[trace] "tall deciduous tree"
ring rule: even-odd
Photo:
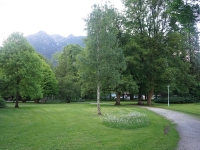
[[[58,94],[58,81],[56,79],[54,72],[53,73],[52,69],[49,64],[45,61],[43,60],[45,60],[42,56],[42,81],[41,86],[42,84],[42,89],[43,97],[47,97],[54,96]]]
[[[86,45],[85,49],[83,53],[79,58],[80,63],[79,64],[79,71],[82,81],[83,85],[87,85],[88,90],[96,88],[97,94],[97,102],[98,114],[101,115],[100,104],[100,97],[101,89],[112,88],[116,87],[118,84],[120,79],[121,71],[123,71],[125,67],[124,57],[122,53],[122,49],[119,46],[119,42],[117,36],[118,36],[118,32],[116,28],[114,23],[117,18],[117,10],[111,6],[105,4],[104,6],[94,5],[93,10],[86,20],[87,39],[85,41],[85,45]]]
[[[194,83],[191,87],[190,85],[190,95],[191,93],[194,97],[195,95],[196,94],[192,91],[195,90],[196,85],[198,87],[200,83],[199,76],[200,69],[199,66],[200,66],[199,61],[199,37],[197,28],[196,24],[197,26],[198,17],[200,13],[199,8],[199,4],[194,1],[174,0],[170,3],[170,13],[172,17],[172,22],[171,22],[173,30],[177,30],[183,35],[183,39],[184,43],[183,42],[184,47],[183,47],[186,52],[187,56],[187,61],[190,62],[191,65],[190,70],[190,74],[194,76],[195,76],[195,85]],[[176,23],[178,22],[179,24]]]
[[[18,108],[18,104],[19,96],[24,97],[29,97],[32,99],[40,97],[42,97],[42,93],[41,82],[42,75],[41,73],[42,69],[41,66],[42,62],[38,55],[32,46],[31,46],[23,35],[23,34],[16,32],[17,33],[13,33],[4,41],[3,46],[3,47],[0,52],[0,67],[2,71],[4,76],[3,79],[5,92],[3,93],[8,97],[15,96],[16,100],[15,107]]]
[[[61,98],[65,98],[69,103],[72,99],[76,99],[80,98],[80,86],[79,77],[77,73],[78,72],[76,64],[77,63],[77,59],[76,58],[79,53],[81,53],[83,48],[78,45],[75,45],[71,44],[64,47],[58,58],[58,63],[55,70],[57,79],[58,79],[59,93],[59,97]]]
[[[173,84],[175,88],[175,83],[182,83],[183,80],[180,79],[185,78],[192,82],[193,77],[189,75],[189,69],[190,65],[186,58],[187,54],[183,48],[183,36],[179,32],[174,30],[171,28],[172,18],[169,12],[169,1],[159,0],[122,0],[125,5],[125,9],[127,18],[126,26],[127,30],[131,37],[129,40],[130,41],[125,52],[127,63],[131,73],[137,82],[139,87],[139,95],[141,95],[141,91],[146,91],[147,95],[147,101],[148,105],[151,105],[151,99],[153,94],[156,87],[162,87],[160,85]],[[182,74],[182,78],[175,79],[179,74]]]

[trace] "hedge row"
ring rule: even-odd
[[[200,99],[195,97],[169,97],[169,102],[172,103],[178,104],[185,103],[191,103],[200,102]],[[154,102],[157,103],[168,103],[168,98],[157,98],[159,99],[154,99]]]

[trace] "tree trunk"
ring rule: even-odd
[[[97,86],[97,105],[98,111],[98,115],[103,115],[101,114],[100,103],[100,83],[98,83]]]
[[[117,96],[115,105],[120,105],[120,98],[121,92],[117,92],[116,95]]]
[[[142,88],[140,86],[138,93],[138,105],[141,105],[142,104],[141,99],[142,93],[141,95]]]
[[[154,89],[155,88],[151,88],[148,92],[147,99],[147,104],[150,105],[153,103],[151,101]]]
[[[16,99],[15,108],[19,108],[18,104],[19,98],[19,93],[18,88],[16,94]]]
[[[35,103],[39,103],[39,99],[35,99],[34,102]]]
[[[26,103],[26,100],[22,100],[22,103]]]
[[[130,100],[134,100],[134,98],[133,94],[130,94]]]
[[[66,98],[66,102],[69,103],[71,102],[71,98],[67,97]]]

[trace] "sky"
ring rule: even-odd
[[[94,4],[104,4],[105,0],[0,0],[0,47],[3,41],[13,32],[22,32],[25,36],[36,33],[39,31],[44,31],[49,34],[59,34],[66,37],[71,34],[76,35],[74,36],[86,35],[86,32],[84,30],[85,24],[83,18],[87,18],[88,14],[92,11],[91,6]],[[121,10],[123,6],[121,0],[110,0],[111,4],[113,4],[117,9]]]

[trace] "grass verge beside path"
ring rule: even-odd
[[[110,103],[101,105],[102,114],[109,114],[118,115],[127,114],[135,111],[147,114],[150,124],[145,127],[134,129],[122,129],[107,127],[103,122],[104,116],[96,116],[97,110],[96,106],[85,102],[83,103],[59,104],[40,104],[26,103],[28,104],[21,103],[19,104],[20,108],[15,110],[14,103],[7,104],[8,107],[4,109],[0,109],[0,149],[17,150],[15,149],[24,150],[48,150],[52,149],[62,150],[66,149],[73,150],[86,150],[88,149],[97,150],[101,149],[106,150],[114,149],[129,150],[163,150],[161,149],[172,150],[176,148],[179,138],[177,131],[175,129],[175,125],[171,124],[171,122],[160,116],[148,110],[130,105],[114,106]],[[165,127],[170,127],[168,133],[164,133]]]
[[[170,103],[169,108],[167,104],[153,103],[152,107],[153,106],[154,107],[158,107],[167,109],[174,110],[186,113],[193,115],[194,115],[200,118],[200,103],[184,104],[171,104]]]

